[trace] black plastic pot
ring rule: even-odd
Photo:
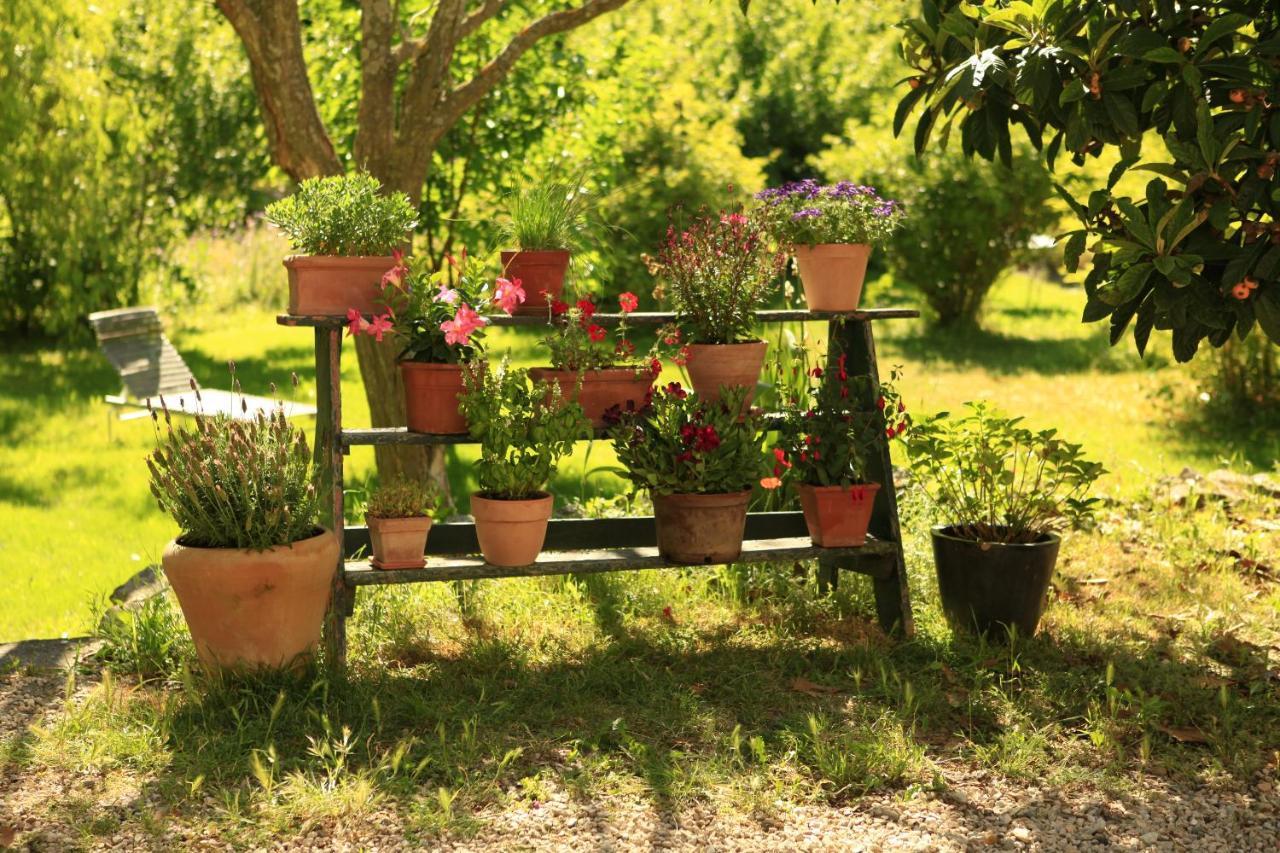
[[[933,549],[941,599],[946,617],[952,628],[999,638],[1006,637],[1009,627],[1015,627],[1020,635],[1029,637],[1035,634],[1044,608],[1048,588],[1056,563],[1061,539],[1055,534],[1046,534],[1038,542],[1013,544],[987,543],[957,536],[950,527],[938,526],[932,529]]]

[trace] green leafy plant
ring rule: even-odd
[[[964,154],[1012,161],[1011,127],[1019,124],[1052,166],[1062,151],[1080,164],[1114,146],[1120,154],[1107,182],[1081,202],[1059,188],[1083,225],[1065,236],[1065,262],[1073,271],[1087,247],[1093,254],[1086,282],[1085,322],[1109,319],[1113,345],[1132,324],[1136,348],[1143,353],[1154,328],[1170,331],[1175,358],[1184,362],[1193,358],[1203,340],[1219,348],[1234,334],[1244,339],[1256,323],[1273,343],[1280,343],[1280,228],[1274,182],[1280,162],[1280,115],[1273,97],[1280,80],[1280,7],[1268,0],[1199,4],[1114,0],[971,3],[964,0],[924,0],[919,15],[905,22],[904,57],[918,70],[897,109],[895,132],[901,131],[911,110],[921,107],[914,146],[921,152],[933,137],[959,136]],[[1132,169],[1158,173],[1138,199],[1117,192],[1118,180]],[[1154,134],[1162,138],[1165,153],[1142,157],[1143,143]]]
[[[825,187],[814,179],[806,179],[774,188],[766,188],[755,195],[759,203],[751,215],[776,240],[784,246],[811,245],[830,243],[861,244],[880,244],[887,240],[901,222],[903,215],[902,207],[898,202],[881,198],[875,188],[844,181]]]
[[[288,421],[281,406],[269,414],[261,412],[249,420],[237,420],[225,414],[196,418],[192,427],[174,426],[168,408],[151,411],[159,447],[147,457],[151,491],[161,509],[172,517],[180,528],[179,543],[192,547],[264,550],[308,538],[318,532],[318,497],[312,479],[312,461],[305,434]]]
[[[266,212],[268,220],[287,235],[295,251],[309,255],[350,256],[374,256],[389,255],[391,251],[405,241],[407,233],[416,226],[416,212],[404,193],[382,194],[380,181],[367,174],[356,173],[303,180],[295,193],[268,206]]]
[[[594,321],[597,310],[595,302],[587,297],[579,299],[572,305],[556,300],[550,306],[553,333],[542,341],[549,351],[551,364],[556,370],[579,371],[625,367],[651,372],[655,378],[661,371],[660,355],[666,342],[673,346],[678,340],[678,333],[672,326],[660,329],[654,343],[647,353],[639,354],[629,337],[628,316],[639,304],[634,293],[626,292],[619,296],[619,317],[614,327],[612,343],[608,330]]]
[[[516,500],[535,497],[543,490],[561,457],[571,453],[575,441],[589,435],[589,424],[580,405],[563,399],[557,383],[531,383],[526,370],[513,368],[504,360],[496,370],[483,361],[463,366],[464,392],[459,398],[472,436],[480,441],[480,456],[475,465],[480,492],[485,497]]]
[[[552,178],[547,180],[526,183],[507,196],[507,220],[503,223],[505,235],[521,250],[572,250],[579,239],[589,203],[589,197],[582,180],[566,181]]]
[[[784,255],[768,246],[763,230],[741,212],[709,214],[704,210],[687,228],[678,231],[674,224],[669,226],[665,243],[650,265],[651,271],[664,281],[656,291],[662,297],[669,298],[692,343],[708,344],[741,342],[753,339],[754,310],[762,305],[774,280],[782,271]]]
[[[1000,416],[984,402],[966,403],[967,413],[954,418],[945,412],[915,422],[906,441],[913,468],[923,474],[926,490],[942,516],[958,534],[982,542],[1019,543],[1038,541],[1045,533],[1087,520],[1097,499],[1086,496],[1095,480],[1106,471],[1100,463],[1085,460],[1081,447],[1058,438],[1055,429],[1033,431],[1021,425],[1023,419]]]
[[[714,494],[739,492],[751,488],[765,472],[763,447],[764,427],[758,414],[741,415],[747,389],[725,388],[720,402],[706,403],[674,382],[654,393],[649,401],[636,408],[633,401],[625,410],[616,405],[605,414],[615,452],[623,468],[618,472],[630,480],[635,487],[657,495],[688,493]]]
[[[429,517],[437,507],[439,502],[438,490],[432,483],[413,480],[399,480],[378,486],[369,496],[366,507],[366,516],[373,518],[400,518]]]

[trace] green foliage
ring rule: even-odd
[[[192,547],[264,550],[308,538],[316,534],[319,504],[312,478],[312,461],[304,432],[289,423],[281,407],[269,414],[260,412],[251,420],[235,420],[225,414],[196,418],[192,427],[173,425],[170,411],[152,412],[159,447],[147,458],[151,491],[162,511],[168,513],[180,527],[179,543]]]
[[[286,234],[295,252],[307,255],[365,256],[388,255],[406,240],[407,234],[416,224],[415,213],[404,193],[382,194],[380,182],[367,173],[311,178],[302,182],[295,193],[268,206],[266,212],[268,220]]]
[[[968,412],[952,419],[946,411],[915,423],[907,441],[913,467],[923,472],[927,490],[946,523],[961,535],[985,542],[1033,542],[1049,531],[1087,520],[1097,499],[1086,497],[1091,486],[1105,471],[1100,463],[1085,460],[1080,445],[1062,441],[1053,428],[1036,432],[1021,426],[1022,419],[1000,416],[984,402],[967,403]]]
[[[554,177],[524,183],[506,197],[508,220],[503,224],[506,235],[521,250],[572,250],[578,243],[590,200],[581,176],[576,181],[564,181]]]
[[[474,466],[483,496],[504,499],[525,499],[534,497],[543,490],[561,458],[572,452],[575,441],[589,435],[589,424],[579,403],[564,400],[557,383],[531,383],[526,370],[513,368],[504,360],[495,371],[484,361],[463,366],[464,392],[459,399],[472,436],[480,441],[480,455]]]
[[[882,244],[900,226],[903,216],[900,204],[893,200],[881,199],[874,187],[856,185],[848,180],[824,187],[811,178],[760,191],[756,196],[760,204],[753,212],[753,216],[771,236],[785,246],[812,245],[828,243],[861,244]]]
[[[1086,248],[1093,252],[1084,321],[1110,320],[1113,345],[1133,323],[1136,348],[1143,353],[1153,329],[1169,330],[1176,359],[1191,360],[1203,339],[1220,348],[1233,333],[1244,338],[1256,323],[1273,343],[1280,342],[1280,250],[1274,182],[1280,158],[1280,116],[1268,98],[1280,82],[1280,7],[1264,0],[1199,5],[1158,2],[1155,7],[1121,0],[1066,3],[1061,0],[976,4],[955,0],[924,0],[919,16],[906,22],[905,58],[919,71],[899,106],[894,131],[900,130],[912,109],[922,108],[914,143],[921,152],[937,130],[943,142],[956,127],[964,154],[1012,162],[1011,126],[1021,125],[1034,145],[1043,145],[1050,166],[1063,150],[1078,164],[1114,145],[1122,155],[1105,187],[1097,187],[1083,203],[1062,192],[1083,226],[1066,236],[1066,261],[1072,271]],[[1129,169],[1153,172],[1175,183],[1151,179],[1141,199],[1115,193],[1117,181]],[[1142,162],[1143,143],[1158,134],[1166,151]]]
[[[153,678],[167,678],[179,672],[183,665],[195,661],[194,648],[181,613],[172,596],[166,592],[150,596],[133,609],[101,607],[92,635],[103,643],[94,656],[114,671],[131,675],[143,680]]]
[[[1258,426],[1280,419],[1280,352],[1260,336],[1251,336],[1244,340],[1232,340],[1212,352],[1199,367],[1198,373],[1209,389],[1211,410],[1216,413],[1231,415]]]
[[[369,496],[366,507],[366,516],[373,518],[396,518],[429,517],[440,503],[438,489],[432,481],[399,480],[379,485]]]
[[[756,413],[741,414],[747,389],[726,387],[719,402],[704,402],[674,382],[653,394],[651,403],[624,411],[616,406],[604,416],[611,425],[610,434],[616,455],[623,468],[618,472],[630,480],[635,488],[659,495],[686,493],[714,494],[740,492],[753,486],[765,471],[762,446],[764,437],[762,420]]]
[[[683,231],[670,225],[665,243],[652,263],[653,272],[664,282],[660,294],[671,302],[678,316],[678,321],[692,343],[732,343],[754,339],[754,310],[765,302],[784,261],[783,255],[768,245],[763,230],[742,213],[710,214],[705,211]]]

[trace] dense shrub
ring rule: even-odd
[[[1198,368],[1207,392],[1217,410],[1244,417],[1254,418],[1263,413],[1276,413],[1272,419],[1280,419],[1280,349],[1266,340],[1264,336],[1254,334],[1243,340],[1233,339],[1211,353]]]

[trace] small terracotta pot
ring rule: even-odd
[[[743,386],[749,389],[743,408],[750,407],[763,366],[767,345],[764,340],[744,343],[726,344],[688,344],[688,359],[686,367],[692,385],[699,398],[706,400],[719,400],[721,386]]]
[[[858,309],[871,247],[867,244],[819,244],[814,246],[796,245],[793,250],[802,282],[807,306],[812,311],[850,312]]]
[[[525,315],[546,313],[550,301],[557,299],[561,296],[571,255],[567,250],[521,250],[501,252],[501,262],[505,277],[514,280],[519,278],[526,295],[526,301],[519,306],[516,313]]]
[[[739,493],[653,495],[658,550],[664,558],[680,564],[720,564],[734,561],[740,556],[745,529],[747,507],[751,492],[747,490]]]
[[[289,280],[289,313],[295,315],[345,316],[352,307],[366,314],[378,313],[386,308],[381,303],[382,275],[396,264],[392,256],[290,256],[284,260]]]
[[[535,498],[524,500],[505,500],[486,497],[477,493],[471,496],[471,511],[474,518],[479,545],[486,562],[496,566],[525,566],[535,562],[544,542],[549,519],[553,509],[553,497],[547,493]]]
[[[366,522],[369,530],[373,554],[371,562],[374,568],[387,570],[421,568],[425,566],[425,548],[432,522],[431,517],[378,518],[366,516]]]
[[[401,361],[400,366],[405,395],[408,430],[413,432],[436,434],[463,434],[468,432],[467,421],[459,409],[459,395],[464,391],[462,365]]]
[[[162,559],[163,570],[177,597],[201,661],[206,667],[229,669],[276,668],[298,666],[312,657],[318,644],[340,554],[338,538],[325,529],[311,538],[259,552],[247,549],[186,547],[173,540],[165,549]]]
[[[615,368],[583,371],[581,389],[576,388],[579,372],[546,368],[533,368],[528,372],[534,381],[554,382],[559,386],[565,399],[578,402],[595,428],[605,427],[603,413],[615,404],[625,407],[628,401],[634,401],[638,409],[655,381],[652,373],[645,369]]]
[[[820,547],[854,547],[864,545],[874,502],[881,484],[870,483],[847,486],[816,486],[803,484],[798,487],[806,524],[813,544]]]

